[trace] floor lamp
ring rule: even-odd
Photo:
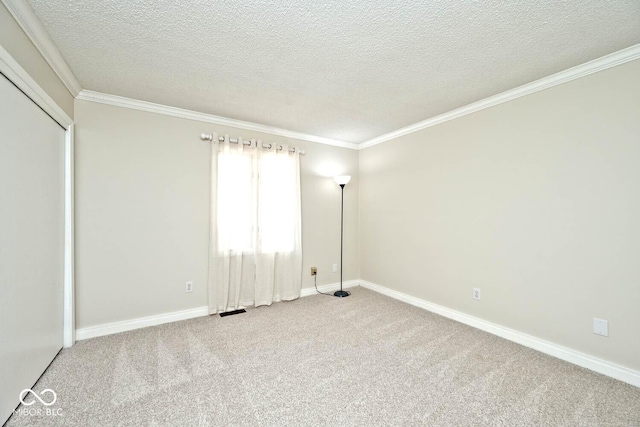
[[[340,268],[340,290],[335,292],[333,296],[340,297],[346,297],[350,295],[349,293],[343,290],[343,234],[344,222],[343,218],[344,212],[344,189],[345,185],[349,183],[351,176],[345,175],[340,176],[335,176],[334,180],[341,188],[341,193],[342,198],[341,203],[341,245]]]

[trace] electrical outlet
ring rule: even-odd
[[[185,291],[186,293],[190,293],[193,292],[193,281],[187,281],[185,287]]]
[[[332,270],[334,273],[337,272],[337,264],[333,264],[332,266]]]
[[[603,319],[593,318],[593,330],[594,334],[595,334],[603,336],[608,337],[608,321]]]
[[[311,275],[313,276],[317,275],[317,267],[311,267]]]
[[[478,288],[473,288],[473,299],[476,300],[481,300],[481,290]]]

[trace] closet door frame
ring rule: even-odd
[[[75,343],[74,278],[74,131],[74,122],[64,111],[15,60],[4,48],[0,45],[0,72],[6,76],[9,80],[65,129],[64,166],[64,265],[63,296],[64,294],[63,310],[63,348],[69,348]]]

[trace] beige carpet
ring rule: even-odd
[[[13,415],[7,425],[150,426],[313,426],[317,425],[536,426],[640,426],[640,389],[578,367],[480,331],[361,288],[353,288],[353,295],[343,300],[319,295],[256,309],[234,316],[201,318],[79,342],[71,349],[63,350],[36,386],[37,391],[49,388],[57,392],[58,400],[51,408],[58,416]]]

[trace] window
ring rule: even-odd
[[[296,216],[300,217],[298,165],[294,155],[284,152],[253,147],[249,148],[231,149],[223,147],[218,155],[217,202],[217,242],[219,250],[266,253],[294,251],[296,235]]]

